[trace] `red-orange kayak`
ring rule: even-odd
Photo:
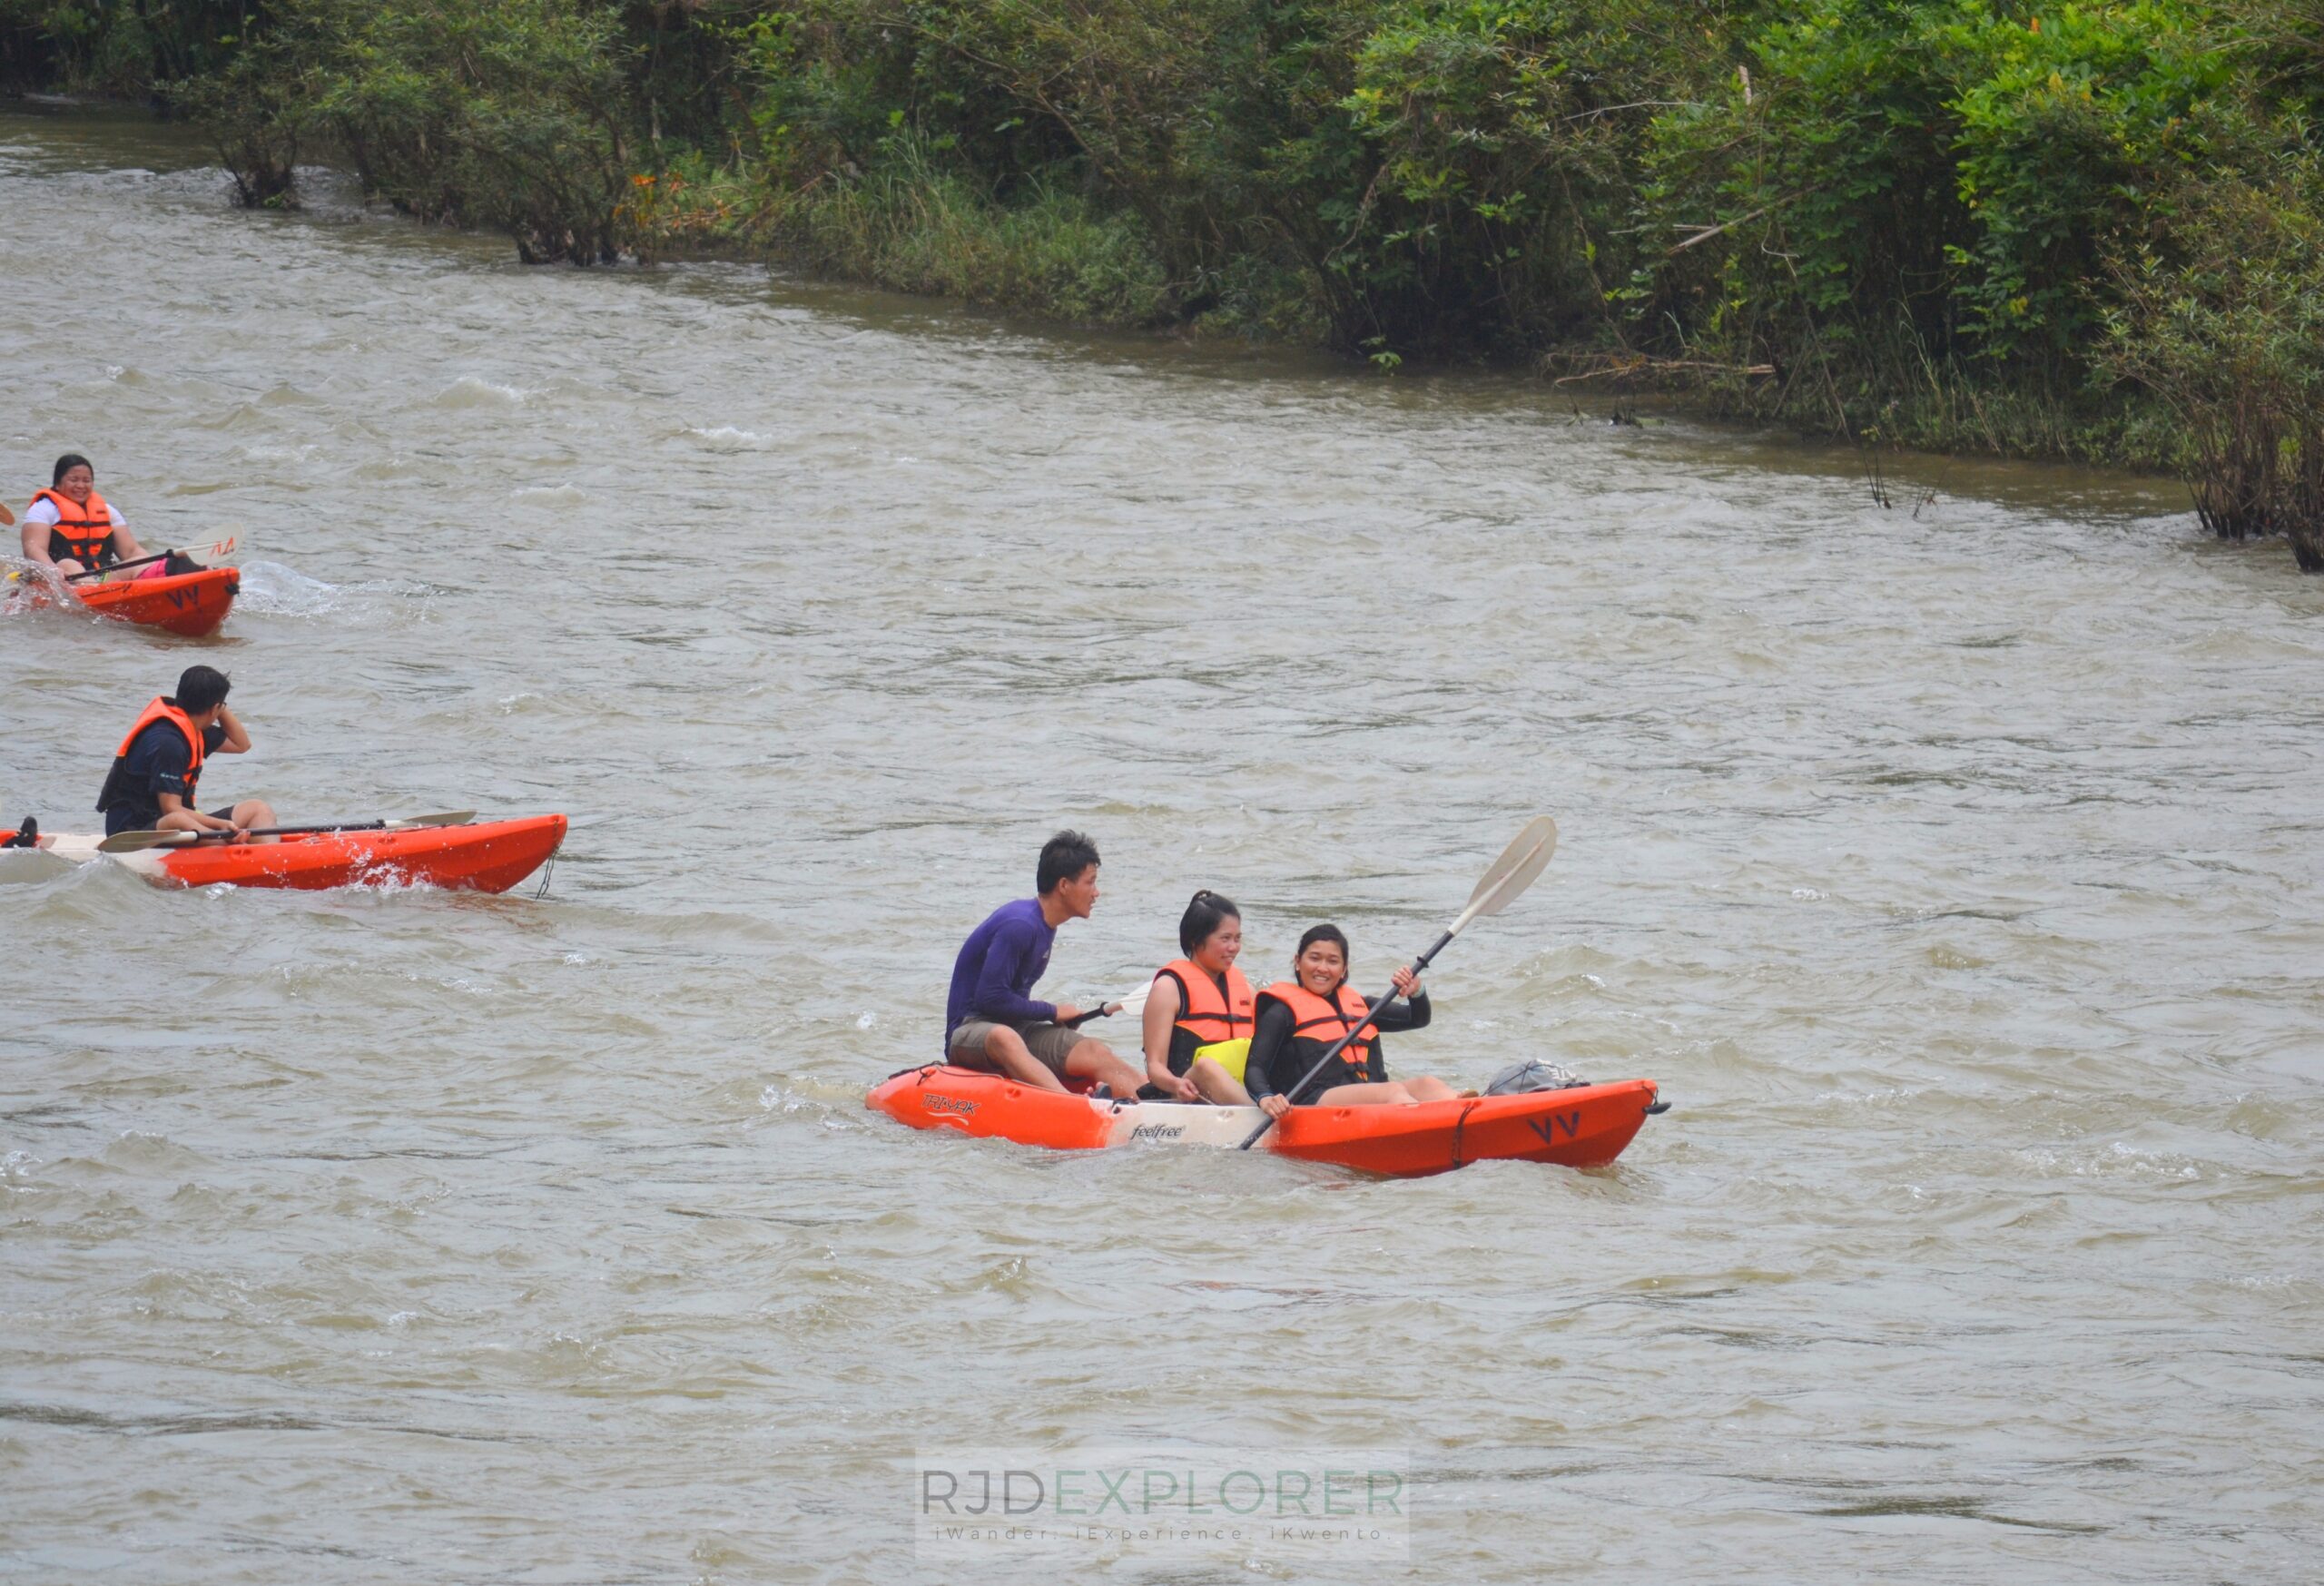
[[[76,584],[70,586],[87,608],[107,617],[158,627],[182,636],[200,637],[214,632],[224,621],[240,589],[239,568],[223,566],[172,576],[137,578],[103,584]]]
[[[100,856],[97,837],[63,834],[40,838],[42,849],[74,861],[108,858],[161,885],[196,887],[214,884],[312,890],[354,885],[423,885],[449,889],[504,892],[535,872],[555,853],[566,833],[568,820],[561,813],[519,819],[390,831],[363,830],[291,835],[267,842],[206,843]],[[0,831],[0,843],[14,834]]]
[[[1423,1177],[1483,1160],[1513,1159],[1588,1167],[1611,1163],[1628,1145],[1651,1112],[1662,1110],[1654,1081],[1632,1079],[1563,1089],[1463,1098],[1404,1107],[1297,1107],[1261,1139],[1260,1146],[1284,1155],[1393,1176]],[[865,1104],[916,1128],[942,1129],[1059,1149],[1087,1149],[1145,1143],[1233,1148],[1249,1135],[1265,1116],[1256,1108],[1106,1100],[1031,1088],[1011,1079],[946,1065],[932,1065],[895,1074],[868,1094]]]

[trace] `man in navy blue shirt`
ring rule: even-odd
[[[246,800],[204,814],[196,803],[196,788],[206,760],[217,754],[248,753],[251,736],[225,702],[231,685],[227,675],[209,666],[196,665],[182,673],[176,695],[158,697],[149,704],[120,744],[95,807],[106,816],[107,833],[150,829],[239,832],[275,823],[273,810],[261,800]]]
[[[1066,1077],[1098,1082],[1126,1101],[1135,1097],[1142,1077],[1099,1039],[1080,1035],[1069,1026],[1083,1011],[1072,1005],[1033,1000],[1029,994],[1047,968],[1056,931],[1067,920],[1089,917],[1098,895],[1098,855],[1093,841],[1076,832],[1064,830],[1043,845],[1037,867],[1038,897],[1004,903],[971,932],[957,958],[947,1001],[945,1060],[960,1067],[1000,1073],[1039,1088],[1063,1091]]]

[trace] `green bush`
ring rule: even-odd
[[[250,0],[250,4],[0,0],[0,70],[139,92],[162,80],[211,127],[249,202],[288,202],[299,158],[342,159],[374,193],[423,217],[506,230],[527,259],[593,260],[758,243],[813,269],[1091,322],[1193,327],[1321,340],[1392,368],[1408,357],[1535,357],[1684,386],[1714,400],[1856,438],[2190,465],[2209,518],[2243,532],[2302,522],[2318,434],[2297,369],[2312,350],[2312,228],[2324,211],[2324,0],[2093,0],[2047,12],[2001,0]]]
[[[420,218],[507,231],[526,261],[610,261],[619,251],[639,114],[625,69],[628,49],[615,9],[585,0],[277,0],[266,32],[229,67],[173,84],[176,99],[206,123],[245,192],[277,201],[290,196],[282,153],[303,146],[326,148],[352,165],[366,192]]]

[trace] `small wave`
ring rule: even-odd
[[[341,606],[344,593],[337,586],[308,576],[284,565],[270,561],[248,561],[240,564],[240,608],[246,612],[312,617],[334,612]]]
[[[587,494],[576,487],[564,485],[556,487],[536,487],[520,488],[512,492],[511,499],[523,504],[574,508],[584,506],[588,500]]]
[[[527,393],[517,388],[492,383],[472,376],[464,376],[420,405],[444,409],[506,408],[522,405],[527,399]]]
[[[714,428],[689,427],[682,432],[705,449],[715,452],[731,453],[758,449],[772,444],[772,438],[755,432],[729,426],[719,426]]]

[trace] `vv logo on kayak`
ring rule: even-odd
[[[1540,1137],[1545,1144],[1554,1144],[1561,1128],[1569,1140],[1577,1137],[1582,1114],[1577,1110],[1564,1115],[1551,1114],[1539,1118],[1528,1118],[1524,1120],[1529,1128]]]

